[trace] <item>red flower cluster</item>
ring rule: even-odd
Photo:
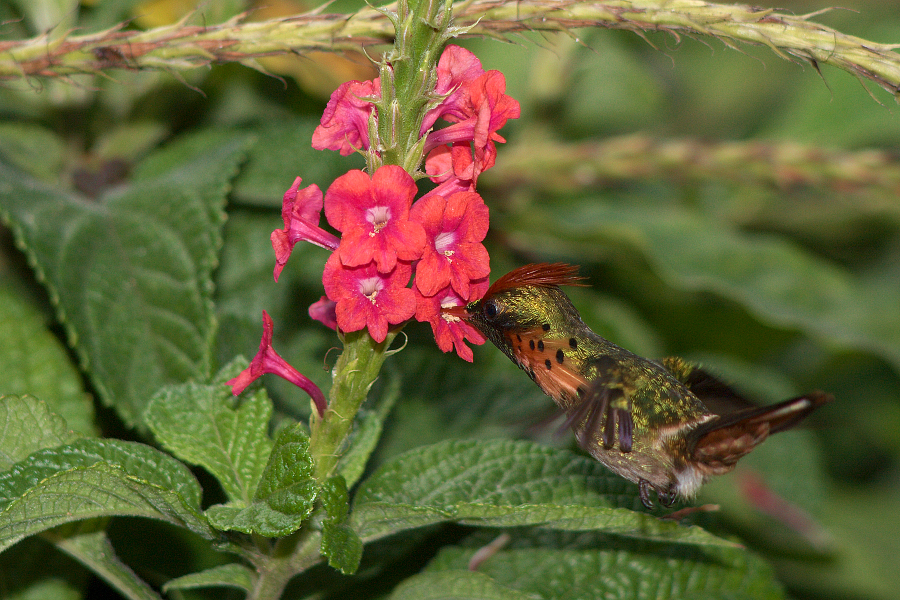
[[[519,104],[505,93],[505,78],[497,71],[484,71],[475,55],[457,46],[447,46],[438,63],[434,105],[426,113],[420,132],[425,138],[425,171],[438,186],[413,204],[417,189],[411,176],[398,166],[383,166],[370,176],[354,170],[335,180],[324,196],[324,209],[328,223],[342,234],[336,251],[328,261],[322,278],[328,299],[335,303],[333,314],[321,300],[309,311],[313,317],[347,332],[367,328],[376,342],[385,339],[389,326],[413,318],[431,323],[439,347],[446,352],[454,348],[460,356],[471,362],[473,354],[465,342],[484,343],[484,338],[467,324],[441,312],[441,308],[463,305],[484,295],[488,285],[489,255],[481,243],[488,232],[488,208],[475,190],[478,175],[495,164],[496,143],[505,141],[496,131],[509,119],[519,117]],[[370,149],[370,119],[377,119],[376,101],[380,98],[379,79],[373,81],[344,83],[332,96],[313,138],[313,148],[337,150],[343,155]],[[273,239],[294,239],[301,228],[285,221],[285,229],[274,232]],[[280,266],[292,247],[282,243],[276,250]],[[311,230],[309,241],[324,246],[319,230]],[[298,202],[308,206],[307,194],[293,189]],[[452,124],[443,129],[432,130],[440,118]],[[286,207],[285,214],[303,213]],[[414,271],[413,289],[407,287]],[[305,223],[319,220],[305,217]]]
[[[333,251],[324,268],[323,284],[327,296],[309,308],[311,317],[348,333],[366,328],[373,339],[381,343],[386,337],[390,326],[414,318],[431,323],[439,347],[446,352],[454,349],[468,362],[474,357],[466,341],[481,345],[485,340],[473,327],[441,310],[477,300],[488,290],[489,256],[482,243],[488,231],[488,208],[474,189],[479,175],[495,163],[496,143],[506,141],[496,133],[509,119],[519,117],[519,104],[505,93],[505,78],[497,71],[484,71],[475,55],[457,46],[447,46],[439,61],[432,104],[424,118],[419,135],[425,136],[425,172],[438,186],[414,203],[417,188],[413,177],[397,165],[384,165],[370,175],[354,169],[335,180],[324,195],[316,185],[301,189],[299,177],[284,196],[282,214],[285,228],[274,231],[271,237],[276,256],[276,281],[296,242],[304,240]],[[342,155],[370,151],[369,132],[375,130],[380,83],[378,79],[364,82],[352,81],[341,85],[333,94],[312,140],[313,148],[339,151]],[[323,207],[328,224],[341,234],[340,239],[318,226]],[[451,124],[443,129],[432,130],[439,118]]]

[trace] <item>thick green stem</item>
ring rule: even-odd
[[[258,576],[253,587],[246,596],[247,600],[273,600],[281,597],[287,584],[296,574],[309,568],[320,560],[319,547],[322,539],[318,532],[312,532],[307,526],[299,531],[278,541],[271,554],[266,556],[265,560],[256,565]]]
[[[319,419],[314,413],[311,431],[310,449],[316,466],[316,477],[319,482],[323,482],[332,475],[343,451],[345,442],[351,430],[354,419],[371,386],[376,379],[386,357],[386,352],[397,333],[390,333],[382,343],[377,343],[365,331],[346,333],[344,340],[344,350],[333,369],[333,384],[330,394],[329,407],[323,418]]]

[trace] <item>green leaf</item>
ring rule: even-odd
[[[784,592],[775,580],[771,567],[761,559],[741,549],[716,547],[695,547],[678,544],[638,543],[619,549],[581,547],[569,548],[521,547],[500,550],[479,564],[478,571],[499,586],[510,588],[530,597],[551,600],[561,598],[648,600],[659,598],[751,598],[759,600],[779,600],[784,598]],[[456,573],[468,566],[478,548],[464,548],[448,546],[441,550],[426,572]]]
[[[236,362],[222,371],[227,375],[217,377],[212,385],[189,383],[164,388],[150,403],[144,417],[145,422],[163,446],[182,460],[205,468],[218,479],[230,500],[249,504],[253,499],[257,485],[271,453],[273,444],[267,433],[273,405],[262,388],[236,400],[224,382],[230,375],[236,375],[247,362]]]
[[[366,542],[407,529],[444,521],[454,521],[469,525],[495,527],[534,526],[566,530],[595,530],[643,538],[673,540],[697,544],[729,544],[697,527],[683,527],[634,510],[639,504],[636,487],[611,473],[594,460],[527,442],[504,440],[482,442],[451,440],[411,451],[388,462],[363,483],[356,496],[351,517],[352,526]]]
[[[359,156],[343,157],[334,152],[324,152],[313,149],[310,144],[313,131],[319,124],[319,117],[302,117],[298,118],[281,118],[264,123],[254,132],[259,140],[249,153],[246,166],[235,182],[234,195],[241,201],[256,205],[270,206],[280,210],[283,196],[298,175],[303,177],[303,187],[315,184],[324,192],[333,180],[350,169],[365,167]],[[278,221],[276,227],[282,226]]]
[[[831,561],[799,561],[790,557],[774,557],[779,570],[788,574],[791,587],[795,590],[797,597],[867,598],[886,600],[897,598],[897,567],[896,556],[900,555],[900,523],[896,517],[900,512],[900,501],[892,487],[879,488],[870,486],[866,488],[850,488],[836,489],[826,498],[825,517],[839,550]]]
[[[64,419],[51,412],[47,404],[32,397],[5,396],[0,399],[0,471],[6,471],[15,463],[26,458],[30,454],[40,449],[63,445],[72,441],[78,436],[69,430]]]
[[[174,590],[180,590],[219,586],[239,588],[249,592],[252,588],[257,575],[246,566],[236,563],[232,563],[215,567],[197,573],[193,573],[170,580],[162,586],[163,592],[167,594]]]
[[[0,551],[25,537],[64,523],[106,516],[137,516],[158,519],[186,528],[211,540],[217,536],[199,513],[200,487],[187,468],[171,457],[145,445],[117,440],[83,439],[65,446],[38,451],[0,475],[0,504],[4,507],[0,515]]]
[[[134,425],[154,392],[166,384],[209,375],[214,322],[211,300],[212,276],[220,246],[226,192],[249,139],[226,131],[193,136],[167,146],[136,167],[130,185],[113,189],[96,202],[37,181],[0,160],[0,210],[48,288],[80,358],[105,402],[114,405],[128,425]]]
[[[813,337],[877,353],[900,368],[900,311],[896,310],[900,289],[896,281],[869,282],[818,257],[781,237],[740,232],[716,220],[687,209],[672,207],[621,206],[594,202],[571,206],[565,211],[544,211],[535,207],[529,226],[545,232],[551,227],[554,236],[563,236],[588,256],[594,256],[610,243],[625,243],[646,255],[662,277],[677,288],[711,291],[739,302],[764,322],[781,327],[802,329]]]
[[[0,394],[30,394],[48,403],[53,411],[65,419],[69,427],[84,435],[95,435],[93,402],[84,391],[82,378],[63,345],[46,327],[43,315],[27,302],[7,288],[0,288],[0,372],[3,376],[0,386]]]
[[[63,580],[54,578],[47,578],[43,580],[35,582],[26,589],[16,592],[6,591],[5,600],[83,600],[84,596],[82,592]]]
[[[209,507],[207,515],[212,525],[221,530],[235,530],[247,533],[255,533],[268,537],[280,537],[295,531],[312,512],[319,487],[313,477],[313,462],[308,452],[309,440],[302,424],[298,423],[283,430],[277,439],[259,483],[253,503],[234,502]]]
[[[326,522],[323,526],[322,534],[321,553],[328,558],[328,564],[345,575],[355,574],[359,566],[363,550],[363,544],[358,534],[346,523],[338,523]]]
[[[321,547],[321,553],[328,558],[329,565],[345,574],[353,574],[358,569],[362,554],[363,546],[362,541],[354,530],[347,525],[347,519],[349,507],[349,494],[346,481],[339,475],[330,478],[323,484],[320,497],[326,511],[326,519],[323,525]]]
[[[390,596],[390,600],[535,600],[534,596],[503,586],[484,574],[467,570],[447,570],[421,573],[407,579],[396,588]]]
[[[59,548],[86,566],[125,596],[132,599],[153,600],[160,600],[160,596],[145,582],[141,579],[126,565],[119,559],[104,531],[97,531],[62,537],[50,534],[46,535]]]
[[[6,122],[0,124],[0,154],[6,160],[37,178],[50,182],[56,181],[61,168],[65,151],[65,144],[55,133],[43,127],[34,124]]]
[[[67,445],[37,451],[17,463],[4,473],[0,473],[0,503],[5,503],[24,494],[45,479],[69,470],[87,467],[103,462],[122,467],[127,475],[156,486],[176,492],[191,506],[200,506],[201,490],[198,482],[184,465],[165,453],[143,444],[113,439],[84,438]]]

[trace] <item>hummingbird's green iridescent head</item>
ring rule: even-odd
[[[582,285],[582,278],[577,275],[577,267],[562,263],[528,265],[512,271],[494,282],[483,298],[467,305],[463,311],[455,311],[456,315],[464,319],[489,339],[499,348],[510,356],[510,336],[514,333],[539,330],[553,336],[566,335],[573,318],[580,322],[580,317],[569,299],[558,287],[564,285],[572,286]]]

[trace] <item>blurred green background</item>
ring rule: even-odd
[[[573,36],[528,34],[502,41],[475,39],[459,41],[478,55],[485,67],[505,73],[508,93],[521,102],[522,117],[505,128],[496,166],[478,181],[491,212],[492,278],[526,262],[563,260],[581,265],[592,287],[571,292],[586,322],[600,334],[644,356],[678,354],[701,362],[765,404],[811,389],[827,390],[837,399],[812,417],[807,428],[772,438],[733,473],[707,486],[699,500],[723,506],[700,522],[718,531],[735,534],[773,563],[792,596],[800,598],[900,599],[900,299],[900,109],[889,93],[835,69],[785,61],[766,48],[741,45],[737,51],[713,39],[678,39],[668,34],[594,30]],[[235,64],[175,73],[111,70],[106,77],[6,81],[0,89],[0,154],[45,180],[92,197],[128,178],[129,169],[152,149],[188,132],[219,127],[254,133],[258,139],[234,184],[216,288],[219,365],[239,354],[252,355],[258,345],[261,309],[273,315],[283,356],[324,387],[328,382],[326,351],[336,344],[333,333],[308,320],[306,309],[320,294],[325,250],[298,247],[278,286],[271,279],[270,231],[280,226],[281,195],[297,175],[322,187],[361,160],[311,150],[308,142],[331,90],[344,79],[373,76],[364,56],[323,55],[262,60],[269,75]],[[436,351],[427,326],[412,324],[407,349],[389,361],[385,382],[401,378],[401,392],[375,460],[447,437],[531,436],[563,446],[571,440],[531,428],[522,415],[542,412],[549,401],[491,345],[477,348],[473,365]],[[185,2],[7,0],[0,3],[0,40],[27,39],[61,23],[82,32],[100,31],[126,19],[138,28],[172,23],[194,6]],[[61,340],[51,303],[7,230],[0,231],[0,291],[8,301],[27,304]],[[900,14],[892,2],[848,2],[813,19],[854,36],[885,43],[900,42]],[[282,382],[270,381],[282,418],[300,418],[308,412],[307,401]],[[757,477],[790,505],[768,516],[747,491]],[[213,24],[251,7],[247,2],[212,2],[195,16]],[[88,401],[81,390],[35,392],[34,387],[1,391],[38,393],[65,415],[67,404]],[[261,2],[250,18],[295,14],[309,8],[298,2]],[[134,435],[100,405],[99,428],[107,435]],[[825,2],[778,2],[779,9],[802,15],[828,7]],[[338,1],[327,10],[348,13],[363,3]],[[790,519],[794,509],[807,517],[805,528]]]

